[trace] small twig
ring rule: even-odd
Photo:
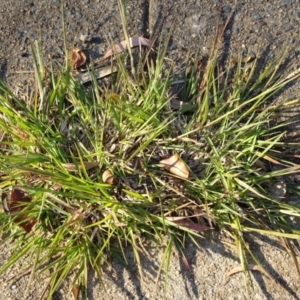
[[[155,32],[151,38],[151,41],[149,47],[147,51],[144,59],[143,66],[144,66],[151,52],[155,42],[161,33],[161,32],[163,25],[164,24],[166,19],[169,15],[170,14],[165,12],[163,15],[162,19],[159,24]]]
[[[76,211],[76,208],[73,207],[69,205],[52,194],[50,193],[46,193],[46,196],[50,198],[52,200],[68,209],[72,211]]]

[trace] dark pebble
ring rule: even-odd
[[[100,44],[102,41],[100,37],[92,37],[89,42],[96,44]]]
[[[284,0],[284,4],[286,5],[290,5],[292,1],[290,0]]]
[[[25,44],[27,45],[29,41],[28,37],[25,37],[21,40],[23,41],[20,43]]]
[[[224,14],[225,13],[229,13],[231,11],[231,7],[229,6],[224,6],[222,10]]]
[[[262,19],[262,17],[259,13],[255,13],[255,15],[254,13],[252,17],[254,20],[258,20]]]

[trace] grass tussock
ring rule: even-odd
[[[243,269],[247,271],[249,258],[260,265],[244,239],[244,233],[253,232],[276,236],[283,241],[295,260],[295,256],[290,240],[299,238],[299,231],[291,226],[290,217],[299,218],[300,207],[288,203],[286,193],[299,194],[297,186],[286,184],[285,177],[299,171],[297,161],[291,159],[294,150],[299,144],[284,141],[286,125],[295,122],[293,118],[281,122],[280,114],[298,102],[293,101],[276,104],[274,98],[286,85],[298,77],[298,72],[283,78],[277,73],[282,57],[261,68],[255,61],[248,65],[241,58],[234,62],[228,58],[225,69],[221,67],[217,46],[205,64],[196,58],[190,63],[182,81],[176,81],[171,71],[166,72],[164,68],[165,51],[160,50],[154,60],[148,54],[146,64],[141,55],[138,60],[130,59],[130,64],[134,66],[134,74],[129,70],[126,55],[133,56],[134,52],[118,56],[116,60],[119,71],[101,86],[93,76],[90,86],[80,84],[69,65],[46,70],[43,66],[41,52],[33,48],[37,92],[22,98],[12,92],[4,83],[0,83],[0,185],[4,207],[0,215],[0,228],[4,246],[9,243],[14,251],[11,257],[0,269],[1,274],[24,256],[32,257],[31,273],[51,271],[48,286],[49,298],[68,275],[72,274],[72,286],[78,283],[86,287],[88,269],[93,268],[101,279],[103,264],[113,257],[125,262],[126,247],[132,247],[141,274],[140,256],[145,239],[157,245],[167,245],[161,267],[168,269],[172,246],[182,252],[186,236],[193,240],[205,231],[218,229],[230,235],[235,242]],[[172,90],[181,83],[180,98],[174,97]],[[285,186],[279,192],[274,188],[280,183]],[[168,165],[168,159],[175,156],[178,159]]]

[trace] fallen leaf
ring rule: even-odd
[[[213,228],[197,223],[196,223],[189,219],[182,219],[184,220],[179,220],[173,221],[174,223],[179,225],[183,227],[185,227],[193,231],[197,232],[201,232],[209,230],[212,230]]]
[[[118,43],[114,45],[110,48],[108,49],[103,58],[104,59],[105,59],[111,56],[115,53],[119,53],[123,52],[126,48],[126,40],[123,41]],[[138,47],[140,46],[144,46],[148,47],[150,44],[150,40],[146,38],[142,37],[135,36],[129,38],[130,48]]]
[[[73,69],[77,69],[85,64],[86,60],[86,56],[83,51],[76,47],[74,47],[71,53],[71,64],[73,68]]]
[[[112,185],[116,183],[116,178],[114,174],[109,170],[105,170],[102,175],[102,179],[104,183],[110,184]]]
[[[78,300],[79,299],[80,291],[80,286],[78,284],[74,284],[72,288],[72,293],[75,300]]]
[[[12,221],[16,224],[23,228],[26,232],[26,233],[30,233],[33,229],[34,225],[36,224],[36,220],[28,217],[27,213],[22,213],[22,211],[26,205],[27,203],[31,202],[32,198],[32,197],[28,196],[23,190],[17,187],[14,187],[9,197],[6,193],[2,193],[2,201],[5,212],[13,216],[15,213],[16,217],[14,217]]]
[[[189,177],[189,172],[186,166],[186,165],[181,159],[177,153],[172,156],[166,159],[160,161],[160,163],[164,165],[165,169],[169,171],[173,174],[185,179],[188,179]]]
[[[71,172],[75,172],[81,169],[82,169],[82,165],[79,161],[77,165],[73,163],[63,163],[62,165],[67,171]],[[86,170],[88,170],[98,166],[100,164],[97,162],[83,162],[83,165]]]

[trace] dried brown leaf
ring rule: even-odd
[[[189,172],[184,161],[182,161],[182,160],[177,153],[172,156],[166,159],[160,161],[160,163],[164,165],[165,169],[172,173],[172,174],[177,175],[177,176],[182,178],[187,179],[189,178]]]
[[[26,232],[26,233],[30,233],[34,228],[35,223],[36,225],[36,220],[31,218],[29,218],[27,213],[22,213],[22,212],[24,208],[28,203],[32,201],[32,197],[28,196],[22,189],[18,187],[14,187],[9,197],[6,193],[2,193],[2,200],[4,209],[7,214],[15,215],[17,216],[13,218],[13,222],[23,228]]]
[[[66,170],[70,172],[75,172],[79,170],[77,169],[82,169],[82,165],[79,161],[78,165],[77,165],[73,163],[63,163],[62,165]],[[100,164],[97,162],[83,162],[83,165],[86,170],[88,170],[98,166]]]
[[[102,175],[102,179],[104,183],[110,184],[112,185],[116,183],[117,179],[115,175],[109,170],[105,170]]]
[[[186,219],[182,220],[178,220],[173,222],[183,227],[185,227],[191,230],[200,233],[198,232],[203,232],[208,230],[212,230],[214,228],[206,226],[198,223],[196,223],[189,219]]]
[[[80,291],[80,286],[78,284],[74,284],[72,288],[72,292],[74,299],[74,300],[78,300],[79,299]]]
[[[76,47],[74,47],[71,53],[71,64],[73,69],[76,69],[84,65],[86,61],[86,56],[83,51]]]
[[[134,47],[144,46],[148,47],[150,44],[150,40],[146,38],[142,37],[135,36],[129,38],[130,48],[136,48]],[[123,52],[126,48],[126,40],[123,41],[118,43],[114,45],[110,48],[108,49],[103,58],[104,59],[105,59],[111,56],[115,53],[119,53]]]

